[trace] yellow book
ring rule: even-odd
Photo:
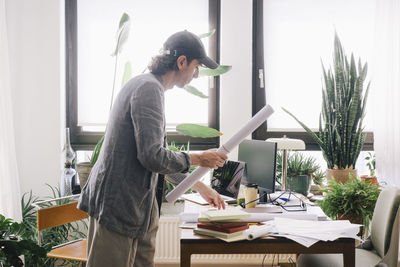
[[[195,234],[205,235],[213,237],[228,239],[238,236],[243,234],[244,231],[240,231],[232,233],[227,233],[216,231],[211,230],[207,229],[199,228],[197,228],[193,230]]]

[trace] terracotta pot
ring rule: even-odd
[[[358,224],[363,225],[360,228],[360,230],[357,235],[362,238],[364,230],[363,219],[362,217],[352,217],[347,215],[343,215],[343,213],[338,213],[337,219],[340,220],[349,220],[350,222],[354,224]]]
[[[353,169],[327,169],[326,173],[326,177],[328,181],[335,180],[336,182],[345,183],[349,180],[349,173],[353,174],[356,178],[357,176],[357,170]]]
[[[373,177],[366,175],[362,175],[360,176],[361,180],[370,182],[372,184],[378,184],[377,177],[375,176],[371,176]]]
[[[83,188],[87,182],[89,175],[92,169],[93,165],[90,164],[90,162],[82,162],[77,164],[77,169],[80,185],[81,189],[83,189]]]

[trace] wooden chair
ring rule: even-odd
[[[37,228],[39,233],[38,240],[40,246],[42,242],[41,237],[43,230],[66,224],[88,218],[88,214],[81,210],[77,209],[77,201],[73,201],[63,205],[57,205],[44,208],[40,208],[39,204],[74,197],[77,195],[54,199],[34,203],[37,208]],[[87,239],[77,239],[53,247],[51,251],[47,255],[47,257],[82,262],[87,262]]]

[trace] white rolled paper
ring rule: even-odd
[[[269,104],[262,109],[255,115],[234,135],[223,145],[216,151],[225,154],[227,154],[237,146],[250,134],[255,130],[274,112],[273,108]],[[202,177],[209,171],[209,168],[203,167],[198,167],[187,177],[173,190],[165,197],[168,202],[173,202],[175,201],[198,181]]]
[[[269,233],[274,229],[274,222],[271,222],[265,225],[255,227],[245,231],[245,236],[246,236],[248,240],[252,240],[268,234]]]

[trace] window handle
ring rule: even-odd
[[[264,88],[264,71],[263,69],[259,69],[259,76],[260,84],[260,88]]]

